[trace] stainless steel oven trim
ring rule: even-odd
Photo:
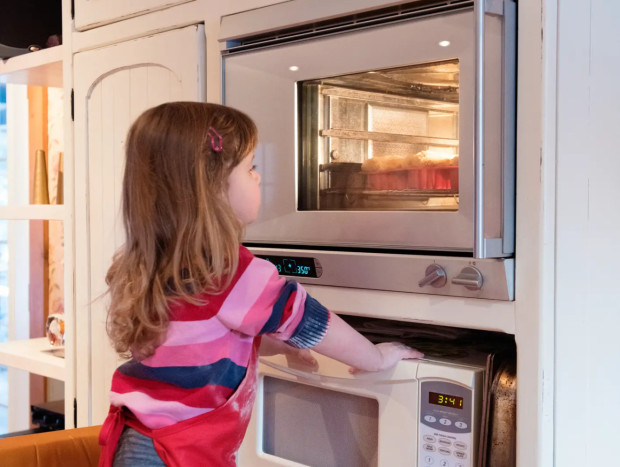
[[[475,131],[471,134],[476,140],[471,144],[475,154],[474,168],[475,175],[471,181],[475,183],[475,189],[471,191],[472,203],[470,212],[472,241],[465,246],[457,245],[437,248],[435,244],[416,243],[415,248],[419,250],[470,251],[475,258],[489,258],[510,257],[514,252],[514,166],[514,119],[515,111],[514,80],[515,62],[514,56],[516,25],[516,8],[514,0],[473,0],[469,3],[474,6],[477,20],[476,33],[477,38],[475,51],[476,59],[475,88],[476,94],[474,104],[476,117],[474,121]],[[484,94],[489,92],[486,85],[481,56],[484,51],[484,39],[486,32],[483,21],[486,17],[503,15],[503,42],[500,46],[504,58],[501,87],[501,134],[492,151],[504,153],[501,160],[490,158],[491,162],[500,164],[498,182],[501,186],[498,193],[492,186],[491,194],[485,192],[485,163],[483,159],[484,149],[489,153],[489,147],[484,148],[485,124],[485,118],[496,114],[486,112]],[[260,25],[250,25],[248,19],[254,15],[268,15],[284,5],[278,4],[247,12],[238,13],[222,19],[222,25],[229,25],[219,39],[224,40],[233,36],[234,24],[241,22],[248,31],[260,29]],[[268,243],[272,241],[297,244],[330,245],[320,241],[314,242],[299,237],[290,241],[258,235],[252,241]],[[352,241],[350,245],[340,242],[341,246],[362,246],[370,248],[409,248],[404,244],[385,242],[359,244]],[[485,196],[498,200],[492,202],[500,205],[499,214],[493,211],[485,212]],[[369,2],[376,6],[397,5],[414,2],[380,2]],[[223,84],[223,102],[226,94],[225,59],[222,64]],[[426,213],[417,212],[414,217],[423,224],[426,219]],[[368,216],[378,222],[382,217],[381,213],[372,213]],[[307,4],[302,0],[286,3],[301,6]],[[343,5],[335,9],[341,14],[347,11]],[[360,4],[356,11],[369,10]],[[288,217],[280,219],[285,223],[290,221]],[[468,2],[458,2],[460,8]],[[399,217],[393,211],[390,216]]]
[[[365,211],[362,216],[359,211],[298,211],[296,201],[292,196],[296,196],[297,190],[290,190],[297,178],[287,179],[293,173],[287,168],[286,179],[270,180],[268,170],[262,173],[264,190],[268,190],[270,184],[278,183],[280,193],[277,199],[266,193],[258,222],[248,228],[248,241],[266,243],[289,243],[331,246],[361,246],[369,248],[434,250],[470,252],[473,248],[473,135],[471,129],[471,120],[461,119],[461,143],[468,154],[464,159],[459,175],[462,192],[459,211],[447,212]],[[281,47],[248,52],[224,58],[225,88],[224,103],[258,115],[263,114],[266,104],[260,104],[253,91],[254,98],[240,97],[237,92],[249,92],[246,84],[233,90],[234,82],[229,82],[236,70],[237,75],[246,74],[250,69],[259,76],[268,71],[272,79],[275,75],[275,59],[299,61],[299,44],[289,44]],[[418,50],[415,57],[406,59],[421,62],[459,57],[463,64],[461,84],[473,90],[473,46],[454,39],[454,50],[443,50],[438,46],[432,50]],[[286,138],[286,151],[297,151],[296,143],[292,140],[296,126],[291,119],[295,118],[295,107],[285,107],[278,100],[278,112],[285,111],[286,132],[277,138]],[[296,80],[312,79],[348,71],[340,63],[329,65],[329,71],[323,70],[308,72],[308,65],[296,72]],[[451,23],[459,24],[453,35],[468,34],[471,13],[460,11],[448,14]],[[279,91],[288,94],[281,99],[294,104],[294,83],[278,71]],[[362,238],[347,241],[339,232],[338,222],[347,222],[349,230]],[[390,224],[390,229],[383,229],[384,240],[379,239],[369,231],[368,226],[384,226],[387,220]],[[271,159],[273,155],[268,156],[269,146],[260,146],[256,150],[257,164],[262,169],[261,157]],[[473,94],[463,96],[461,104],[473,114]],[[311,46],[313,55],[317,53],[315,48],[322,47],[322,42],[310,41],[303,44],[304,50]],[[423,36],[437,43],[441,38],[435,41],[429,37],[439,36],[433,27],[427,26],[429,36],[424,31]],[[383,28],[405,30],[409,27],[403,22]],[[381,57],[381,64],[375,66],[395,66],[399,64]],[[322,235],[316,235],[309,226],[321,226]],[[268,145],[272,135],[268,135],[263,126],[264,143]],[[273,202],[287,204],[287,208],[274,206]],[[435,22],[435,17],[415,21]],[[331,241],[336,232],[340,238],[338,242]],[[273,236],[272,229],[277,229],[278,239]],[[327,64],[311,62],[324,68]],[[422,224],[431,228],[419,229]],[[282,130],[281,124],[273,132]]]
[[[396,21],[405,21],[416,17],[435,15],[472,7],[475,0],[436,0],[432,2],[416,0],[411,1],[359,0],[352,2],[330,2],[311,0],[312,5],[306,11],[308,1],[300,0],[263,7],[244,12],[224,16],[221,21],[219,40],[224,43],[223,53],[227,55],[242,52],[249,49],[275,46],[284,43],[310,39],[318,35],[322,36],[347,32]]]
[[[475,259],[464,257],[432,257],[421,255],[373,253],[279,248],[249,247],[255,255],[266,256],[270,255],[315,258],[322,270],[319,278],[295,277],[299,282],[314,285],[327,285],[360,289],[380,290],[462,297],[509,301],[514,300],[514,259]],[[482,278],[482,287],[476,291],[452,281],[467,267],[473,267],[480,271]],[[445,271],[447,278],[445,285],[439,288],[428,285],[419,286],[420,282],[425,276],[427,267],[434,264],[441,266]]]

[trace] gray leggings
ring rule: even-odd
[[[152,439],[127,426],[125,426],[118,443],[114,458],[114,467],[165,467],[165,465],[155,450]]]

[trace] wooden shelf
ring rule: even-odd
[[[25,84],[37,86],[62,87],[63,83],[62,76],[62,68],[63,46],[62,45],[20,55],[4,60],[0,60],[0,78],[7,83],[18,84]]]
[[[15,206],[0,206],[0,219],[5,220],[64,220],[66,211],[64,205],[17,205]]]
[[[46,338],[37,338],[33,339],[18,341],[11,341],[0,343],[0,365],[4,365],[23,370],[36,374],[62,381],[65,381],[65,359],[54,355],[52,351],[59,348],[52,348]]]

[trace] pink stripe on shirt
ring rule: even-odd
[[[262,294],[266,286],[272,281],[279,281],[278,273],[275,267],[267,261],[254,258],[250,263],[224,301],[217,315],[224,324],[232,329],[242,330],[242,325],[245,315],[252,312],[251,308]],[[274,296],[274,301],[278,297]]]
[[[229,333],[224,336],[210,342],[206,342],[181,346],[169,346],[165,344],[157,348],[155,354],[140,363],[152,367],[156,367],[179,366],[182,361],[182,366],[199,366],[212,364],[224,358],[228,358],[238,365],[243,366],[247,366],[252,349],[253,337],[245,337]]]
[[[198,408],[187,406],[179,402],[173,401],[166,401],[156,400],[143,393],[137,391],[122,394],[111,392],[110,397],[111,403],[116,406],[125,406],[130,407],[133,414],[145,425],[151,428],[158,428],[171,425],[181,420],[184,420],[214,410],[211,408]]]
[[[225,335],[231,331],[216,317],[209,318],[211,319],[196,321],[171,321],[169,324],[165,342],[163,343],[168,346],[178,346],[190,344],[198,344],[212,341]]]
[[[275,278],[265,285],[263,291],[249,307],[238,329],[245,333],[252,335],[257,335],[271,316],[273,312],[273,306],[279,297],[286,280],[279,278]]]

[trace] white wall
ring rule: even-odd
[[[617,83],[620,72],[620,3],[616,0],[558,0],[557,174],[556,247],[556,301],[555,466],[574,466],[616,465],[620,416],[620,287],[620,149],[618,145],[620,129],[620,88]]]

